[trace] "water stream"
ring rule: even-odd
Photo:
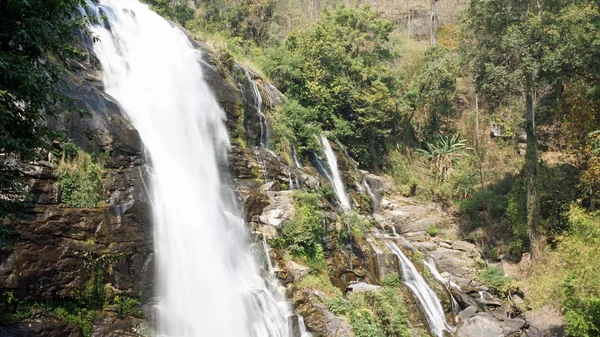
[[[328,177],[332,184],[337,197],[341,207],[345,210],[350,210],[351,206],[343,184],[337,163],[337,160],[334,153],[328,140],[325,136],[322,136],[321,140],[328,164],[330,171],[329,169],[331,175]]]
[[[452,328],[447,324],[444,310],[435,292],[430,288],[411,262],[397,245],[392,241],[386,241],[385,243],[392,253],[396,255],[400,264],[402,280],[415,296],[424,312],[429,325],[431,333],[437,337],[443,337],[443,331],[452,331]]]
[[[226,162],[229,141],[224,122],[225,116],[203,78],[200,52],[194,48],[183,33],[137,0],[100,0],[98,4],[89,0],[87,13],[103,17],[103,25],[92,26],[92,32],[101,40],[94,45],[94,51],[102,65],[106,92],[118,100],[142,138],[152,163],[153,178],[150,185],[154,208],[154,238],[157,271],[158,319],[157,332],[159,336],[193,337],[200,336],[241,337],[291,337],[289,319],[291,310],[282,293],[261,276],[256,260],[249,250],[245,224],[219,169]]]

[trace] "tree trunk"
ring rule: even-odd
[[[436,46],[435,26],[436,8],[436,1],[438,0],[431,0],[431,13],[430,32],[431,45],[432,47]]]
[[[530,250],[532,259],[537,259],[540,253],[539,222],[540,214],[538,180],[538,165],[537,142],[535,131],[535,117],[533,95],[530,89],[526,94],[526,131],[527,137],[526,160],[527,190],[527,229],[530,242]]]

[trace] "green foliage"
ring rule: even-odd
[[[81,329],[84,337],[92,337],[94,323],[97,315],[97,311],[83,308],[61,307],[56,308],[52,312],[56,315],[67,322],[72,323],[78,325]]]
[[[352,213],[344,216],[344,221],[352,234],[355,238],[355,239],[360,241],[364,239],[366,234],[364,222],[361,219],[357,214]]]
[[[300,105],[314,109],[309,118],[303,122],[319,124],[323,130],[331,130],[338,139],[348,146],[349,151],[357,157],[362,165],[367,166],[380,161],[394,121],[397,120],[398,108],[401,104],[398,100],[399,77],[386,69],[386,62],[391,61],[391,52],[385,46],[393,26],[390,21],[380,19],[370,7],[349,8],[341,7],[332,12],[324,12],[320,20],[307,29],[294,32],[288,36],[283,46],[268,51],[265,63],[265,71],[288,96],[297,100]],[[301,142],[309,138],[298,139],[298,147],[307,147]]]
[[[282,235],[285,245],[295,257],[306,257],[310,259],[320,258],[322,254],[322,239],[325,232],[325,214],[320,209],[318,196],[313,193],[309,193],[297,190],[293,193],[294,199],[294,207],[296,211],[294,218],[284,224],[282,231]]]
[[[59,181],[61,188],[61,201],[72,207],[79,208],[91,208],[98,207],[102,201],[102,181],[101,177],[102,171],[101,165],[93,161],[91,155],[79,149],[76,156],[71,160],[64,158],[60,161],[58,169],[59,173]]]
[[[310,274],[305,276],[297,283],[298,287],[311,289],[318,290],[324,294],[326,298],[332,298],[341,297],[341,290],[333,286],[327,273],[323,273],[317,274]]]
[[[381,279],[381,283],[386,287],[393,288],[398,288],[402,285],[400,277],[397,272],[389,272]]]
[[[600,296],[582,296],[578,290],[579,285],[575,274],[568,274],[563,286],[563,290],[565,297],[564,305],[565,309],[565,316],[567,332],[569,336],[586,337],[594,337],[600,335]]]
[[[434,224],[433,224],[427,229],[427,233],[432,237],[437,235],[439,231],[436,225]]]
[[[417,149],[416,151],[428,159],[431,160],[434,166],[437,177],[442,181],[448,179],[452,173],[454,163],[455,163],[458,157],[466,155],[468,150],[472,150],[466,146],[466,140],[462,139],[458,140],[460,135],[456,134],[451,137],[447,137],[439,135],[433,143],[426,142],[426,149]]]
[[[6,290],[0,291],[0,322],[14,322],[23,320],[31,317],[32,313],[31,307],[21,300],[11,291]]]
[[[173,20],[185,27],[187,23],[194,18],[194,10],[185,5],[179,4],[172,4],[167,0],[142,0],[142,2],[148,3],[152,9],[160,15],[168,19]]]
[[[116,303],[117,307],[117,315],[122,316],[126,316],[143,317],[143,312],[141,309],[140,303],[137,299],[130,297],[121,295],[114,298],[114,302]]]
[[[350,302],[353,310],[350,313],[350,321],[356,336],[383,336],[406,337],[410,336],[408,325],[407,313],[400,292],[397,288],[384,288],[377,291],[365,291],[352,293],[350,296]]]
[[[273,0],[209,0],[201,2],[199,11],[196,13],[195,24],[205,31],[211,33],[224,33],[234,38],[247,41],[251,41],[257,45],[264,45],[267,41],[269,30],[272,23],[276,2]]]
[[[48,148],[49,140],[57,138],[56,132],[49,128],[47,120],[65,110],[82,112],[76,108],[72,100],[65,95],[66,89],[64,76],[71,67],[69,60],[81,58],[85,55],[75,47],[76,39],[73,31],[86,28],[87,19],[74,17],[79,5],[85,5],[83,0],[9,0],[0,2],[0,82],[0,151],[3,155],[0,165],[0,212],[0,220],[14,212],[23,200],[24,177],[21,171],[7,159],[12,157],[25,161],[43,157],[43,152]]]
[[[329,298],[325,299],[325,303],[329,311],[338,316],[345,315],[350,309],[349,302],[342,297],[340,296],[337,297]]]
[[[501,269],[493,266],[489,266],[480,273],[479,277],[490,289],[493,292],[500,295],[508,289],[507,287],[513,286],[511,284],[512,279],[510,277],[506,277]]]
[[[439,132],[456,132],[450,123],[442,123],[442,121],[454,116],[455,110],[454,100],[456,92],[456,79],[458,75],[458,69],[459,61],[455,53],[442,48],[434,47],[427,50],[423,56],[423,60],[416,84],[418,87],[418,95],[415,108],[422,108],[428,113],[427,122],[422,133],[418,138],[423,139],[428,139]]]
[[[400,193],[406,196],[411,196],[416,189],[417,185],[417,180],[410,169],[407,162],[407,158],[398,150],[394,150],[389,154],[388,159],[388,168],[387,170],[392,177],[396,186],[399,190]]]
[[[281,108],[275,112],[276,118],[276,122],[274,128],[278,135],[297,145],[297,150],[301,153],[309,151],[318,152],[321,147],[318,138],[322,132],[318,120],[318,113],[315,109],[305,107],[293,99],[288,99]]]
[[[13,247],[13,245],[17,243],[21,236],[21,233],[17,230],[7,228],[3,227],[0,227],[0,249],[4,248],[5,247],[10,252],[12,251]]]

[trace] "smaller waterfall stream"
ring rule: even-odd
[[[244,69],[245,76],[252,89],[255,102],[253,102],[255,105],[259,119],[260,129],[260,147],[268,147],[269,133],[266,117],[262,111],[263,99],[258,87],[257,83],[253,80],[248,70]]]
[[[322,136],[321,140],[331,174],[332,175],[328,177],[332,184],[334,188],[337,197],[340,203],[341,207],[345,210],[350,210],[351,206],[347,195],[344,188],[343,182],[342,182],[335,155],[328,140],[325,136]]]
[[[428,322],[431,333],[437,337],[443,337],[443,330],[452,331],[452,328],[447,324],[444,310],[435,292],[430,288],[411,262],[404,254],[400,248],[393,241],[386,241],[386,245],[397,257],[401,268],[402,278],[407,287],[413,292],[425,314]]]

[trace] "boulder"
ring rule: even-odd
[[[459,313],[459,317],[461,321],[464,321],[472,317],[477,313],[478,309],[476,306],[471,305]]]
[[[353,337],[354,335],[352,328],[348,322],[343,318],[336,316],[327,309],[319,295],[309,290],[295,290],[293,300],[296,306],[296,312],[303,317],[308,331],[320,336],[329,337]]]
[[[465,321],[458,327],[456,337],[498,337],[502,336],[502,323],[494,319],[491,315],[483,313],[479,313]]]
[[[562,315],[559,310],[549,305],[535,310],[524,313],[525,319],[532,329],[532,331],[537,330],[544,336],[549,337],[561,337],[566,335],[566,326]]]

